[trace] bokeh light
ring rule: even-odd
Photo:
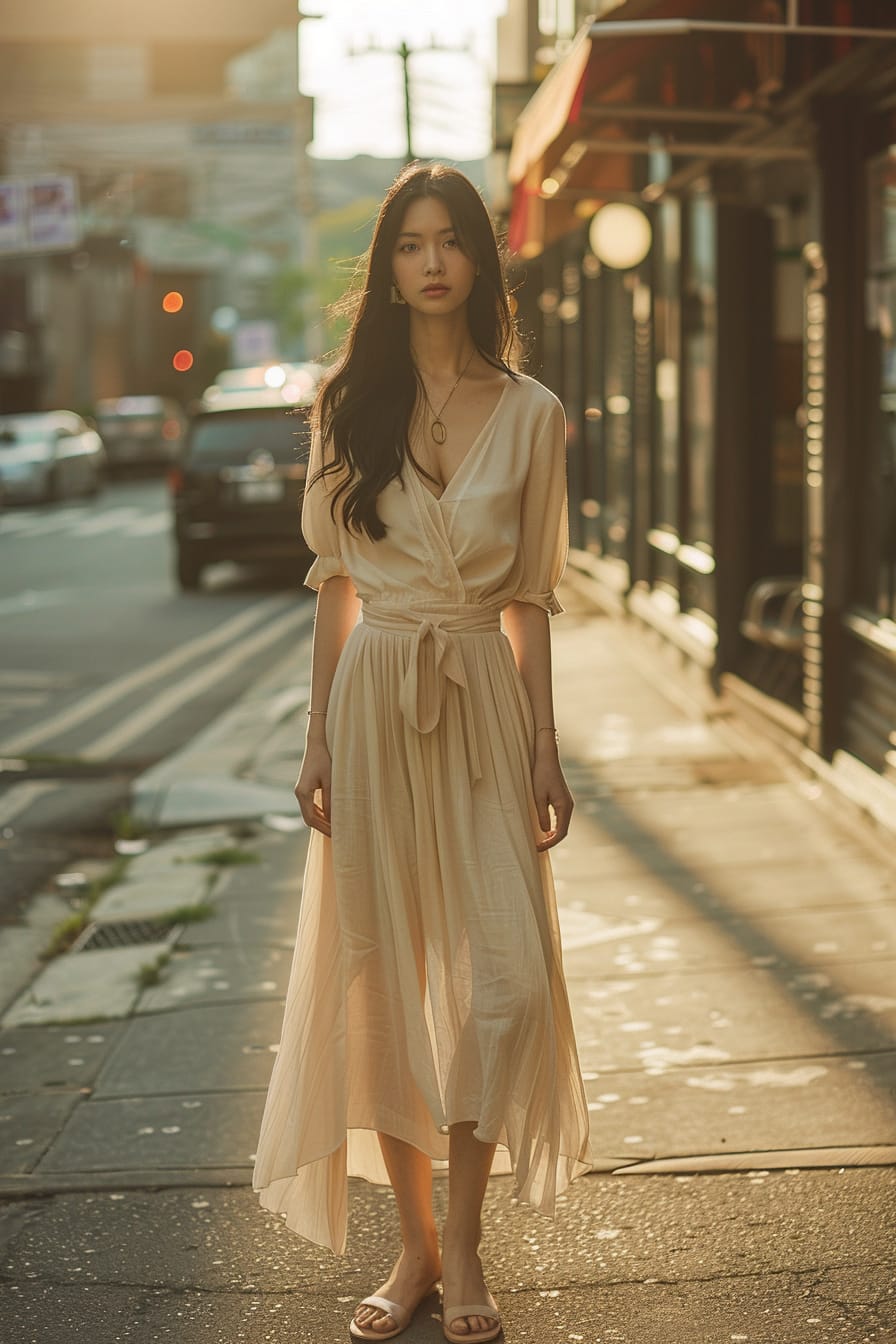
[[[589,241],[592,250],[602,263],[615,269],[630,269],[640,264],[648,254],[652,240],[651,224],[644,212],[635,206],[621,202],[604,205],[594,216],[589,229]]]
[[[177,291],[170,291],[164,295],[162,302],[162,307],[165,312],[170,313],[177,313],[184,307],[184,299],[182,294]]]
[[[173,367],[179,372],[187,372],[192,368],[194,361],[193,355],[189,350],[181,349],[174,354],[172,361]]]

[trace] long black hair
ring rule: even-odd
[[[407,208],[416,198],[437,196],[448,210],[459,248],[479,268],[467,304],[468,329],[476,348],[489,363],[513,376],[517,342],[497,239],[487,209],[476,188],[460,171],[441,164],[410,164],[397,176],[380,208],[366,262],[366,274],[352,323],[332,374],[323,383],[313,406],[312,421],[334,454],[319,473],[336,472],[344,476],[331,501],[332,515],[341,496],[344,525],[379,541],[387,531],[377,512],[377,495],[400,474],[406,457],[410,457],[409,430],[420,382],[410,351],[408,306],[390,302],[393,254]]]

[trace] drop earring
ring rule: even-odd
[[[394,304],[405,305],[406,301],[401,294],[394,282],[392,282],[390,290],[390,302]]]

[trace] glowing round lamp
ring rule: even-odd
[[[181,349],[175,353],[172,362],[174,369],[179,372],[188,372],[192,367],[194,362],[194,358],[191,352],[185,349]]]
[[[594,216],[589,227],[589,242],[592,250],[602,263],[614,269],[627,270],[639,265],[648,254],[652,241],[652,231],[650,222],[644,212],[635,206],[624,203],[611,203],[603,206]]]

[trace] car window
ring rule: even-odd
[[[256,451],[268,451],[278,463],[293,463],[306,460],[310,441],[310,432],[306,412],[288,413],[281,409],[214,413],[199,416],[193,422],[189,438],[188,455],[191,459],[228,464],[246,462]]]

